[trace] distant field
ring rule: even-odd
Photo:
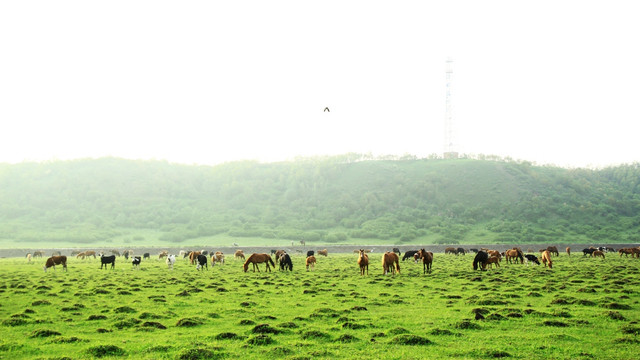
[[[138,271],[122,258],[117,259],[115,270],[100,270],[100,260],[69,260],[69,271],[42,271],[43,259],[28,264],[24,258],[0,259],[0,358],[15,359],[105,358],[168,359],[311,359],[330,358],[353,359],[497,358],[534,359],[636,359],[640,350],[640,260],[608,254],[606,259],[587,258],[579,254],[554,258],[554,268],[502,263],[499,269],[474,272],[471,267],[472,256],[455,256],[436,253],[432,275],[423,275],[422,266],[407,262],[401,263],[401,275],[382,276],[379,254],[372,254],[368,276],[359,276],[355,254],[342,254],[319,257],[315,272],[304,271],[304,256],[294,255],[294,272],[244,273],[240,262],[227,257],[227,264],[199,272],[181,259],[171,272],[162,261],[146,260]],[[475,320],[478,313],[485,319]]]

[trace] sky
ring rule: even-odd
[[[640,87],[639,6],[633,1],[423,1],[330,0],[314,1],[159,1],[63,1],[4,0],[0,2],[0,162],[43,161],[112,156],[135,159],[152,159],[189,164],[217,164],[236,160],[281,161],[299,157],[343,154],[348,152],[425,157],[445,151],[446,59],[452,58],[451,96],[454,146],[459,153],[493,155],[565,167],[603,167],[640,161]]]

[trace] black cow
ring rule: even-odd
[[[288,270],[291,271],[293,270],[293,266],[292,261],[289,255],[290,254],[285,253],[280,256],[279,262],[280,260],[280,270],[284,271]]]
[[[483,251],[479,251],[476,255],[473,262],[473,269],[476,270],[480,269],[481,270],[485,270],[486,264],[487,261],[489,257],[487,253]]]
[[[401,250],[400,252],[399,248],[393,248],[392,251],[400,256],[401,254]]]
[[[314,250],[309,250],[308,252],[307,250],[307,255],[306,255],[307,257],[312,256],[316,255],[315,254]]]
[[[203,255],[201,254],[197,256],[197,267],[196,265],[197,270],[201,270],[199,269],[206,267],[208,271],[208,259],[206,255]]]
[[[478,253],[478,249],[474,248],[470,248],[469,251],[469,252]]]
[[[540,262],[536,255],[527,254],[523,256],[527,259],[528,262],[532,262],[538,265],[540,265]]]
[[[102,269],[104,265],[104,269],[107,269],[107,264],[111,264],[111,269],[114,269],[116,256],[114,255],[107,256],[101,255],[100,260],[101,258],[101,269]]]
[[[405,252],[404,257],[403,255],[402,261],[406,261],[405,260],[410,258],[413,259],[414,255],[419,252],[416,250],[412,250]]]
[[[457,248],[456,253],[457,254],[461,254],[465,255],[466,254],[466,250],[465,252],[464,248]]]
[[[143,259],[150,259],[150,253],[146,252],[148,253],[144,253],[143,255]]]
[[[137,267],[139,268],[141,261],[142,260],[140,256],[133,256],[132,259],[132,263],[133,267]]]
[[[587,254],[591,256],[593,256],[593,252],[597,250],[598,249],[586,248],[582,250],[583,254],[583,256],[586,256]]]

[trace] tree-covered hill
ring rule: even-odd
[[[0,241],[27,242],[48,242],[71,241],[80,245],[107,241],[127,229],[156,230],[158,243],[179,242],[195,238],[210,238],[218,236],[300,240],[332,243],[386,240],[390,243],[487,243],[640,242],[640,163],[598,170],[572,169],[532,165],[526,162],[463,159],[449,160],[438,159],[366,160],[356,153],[337,157],[307,159],[278,163],[236,162],[215,166],[187,166],[158,161],[135,161],[111,158],[40,163],[0,164]]]

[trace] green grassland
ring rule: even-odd
[[[0,259],[0,358],[51,359],[119,358],[154,359],[265,359],[306,359],[329,358],[360,359],[489,358],[544,359],[636,359],[640,350],[640,260],[609,254],[605,260],[574,255],[554,257],[554,269],[501,262],[501,267],[483,272],[471,270],[472,255],[457,256],[435,253],[433,273],[424,275],[420,264],[401,262],[401,275],[383,276],[380,262],[381,254],[372,254],[368,276],[360,276],[355,254],[342,254],[319,257],[315,271],[305,271],[303,256],[293,255],[294,272],[243,272],[241,262],[228,258],[227,264],[200,271],[178,259],[174,270],[169,270],[162,260],[145,260],[138,271],[122,258],[118,258],[115,270],[101,270],[99,260],[70,260],[68,271],[42,271],[43,259],[28,263],[22,258]],[[484,320],[476,320],[476,314],[482,315]]]

